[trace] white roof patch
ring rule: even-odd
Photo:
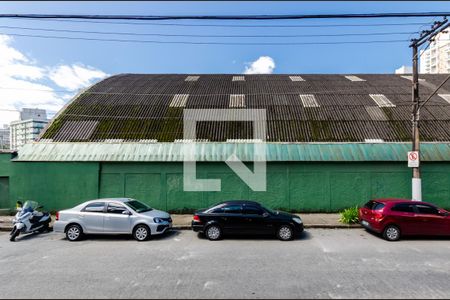
[[[301,100],[304,107],[320,107],[320,106],[317,101],[314,95],[312,94],[300,94],[299,96]]]
[[[290,79],[292,79],[290,80],[294,82],[299,81],[306,81],[300,76],[289,76]]]
[[[198,80],[200,76],[187,76],[185,79],[185,81],[198,81]]]
[[[175,94],[170,104],[169,103],[169,107],[185,107],[186,105],[187,100],[189,96],[189,94]]]
[[[440,96],[442,98],[450,104],[450,94],[438,94],[438,96]]]
[[[366,80],[356,76],[350,75],[348,76],[346,76],[344,77],[351,81],[366,81]]]
[[[365,139],[365,143],[384,143],[384,140],[382,139]]]
[[[243,94],[231,94],[230,97],[229,107],[245,107],[245,95]]]
[[[229,143],[261,143],[263,142],[262,139],[227,139],[226,142]]]
[[[411,81],[413,80],[413,76],[405,75],[400,77],[407,79]],[[425,81],[425,79],[421,78],[419,78],[419,81]]]
[[[233,76],[232,79],[232,81],[245,81],[245,77],[243,76]]]
[[[385,95],[381,94],[369,94],[369,95],[376,103],[379,107],[396,107],[396,105],[391,102]]]

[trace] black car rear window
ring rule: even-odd
[[[372,210],[380,210],[384,208],[385,206],[385,204],[381,203],[375,202],[373,206]]]
[[[384,208],[386,206],[382,203],[378,202],[372,200],[368,202],[363,206],[366,208],[372,210],[379,210]]]
[[[374,202],[372,199],[371,201],[368,202],[363,206],[368,209],[372,209]]]

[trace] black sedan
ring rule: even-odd
[[[209,240],[220,240],[224,234],[267,234],[276,235],[279,239],[284,241],[291,240],[298,234],[303,231],[303,223],[299,216],[279,211],[273,211],[262,206],[257,202],[240,200],[242,201],[228,201],[220,203],[209,208],[196,211],[193,216],[192,227],[195,232],[203,232]]]

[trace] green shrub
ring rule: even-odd
[[[340,213],[340,217],[339,221],[345,224],[354,224],[359,222],[358,213],[358,206],[354,206],[356,207],[351,207],[346,209]]]

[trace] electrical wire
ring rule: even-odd
[[[123,25],[136,25],[165,26],[188,27],[214,27],[237,28],[307,28],[348,27],[369,27],[392,26],[405,26],[430,25],[430,23],[421,23],[417,22],[409,23],[387,23],[365,24],[326,24],[313,25],[315,24],[297,25],[282,24],[274,25],[259,25],[215,24],[190,24],[168,23],[160,23],[148,22],[140,21],[139,23],[135,22],[122,22],[100,21],[84,20],[54,19],[28,19],[31,21],[61,22],[76,23],[89,23],[100,24]]]
[[[197,45],[271,45],[275,46],[304,45],[328,45],[351,44],[365,44],[388,43],[400,43],[409,42],[409,40],[382,40],[360,41],[351,41],[329,42],[214,42],[204,42],[182,41],[169,41],[147,40],[119,39],[105,39],[97,38],[77,37],[59,36],[39,35],[35,35],[14,33],[10,33],[0,32],[2,34],[13,36],[37,38],[54,39],[73,40],[96,41],[110,42],[133,43],[167,44],[174,44]]]
[[[450,12],[396,12],[394,13],[377,13],[355,14],[314,14],[308,15],[304,14],[282,15],[169,15],[165,16],[153,15],[89,15],[69,14],[65,15],[61,14],[0,14],[0,18],[20,18],[43,19],[61,19],[114,20],[288,20],[311,19],[339,19],[362,18],[392,18],[429,17],[441,17],[450,16]]]
[[[387,32],[365,33],[352,33],[330,34],[305,34],[283,35],[214,35],[190,34],[176,34],[154,33],[145,33],[123,32],[114,32],[96,31],[74,30],[62,29],[40,28],[23,27],[11,26],[4,26],[0,25],[0,28],[9,29],[17,29],[35,31],[61,32],[68,33],[85,33],[90,34],[113,35],[149,36],[172,37],[184,37],[217,38],[215,37],[222,38],[284,38],[307,37],[332,37],[355,36],[367,36],[400,35],[404,35],[409,34],[410,36],[417,32]]]

